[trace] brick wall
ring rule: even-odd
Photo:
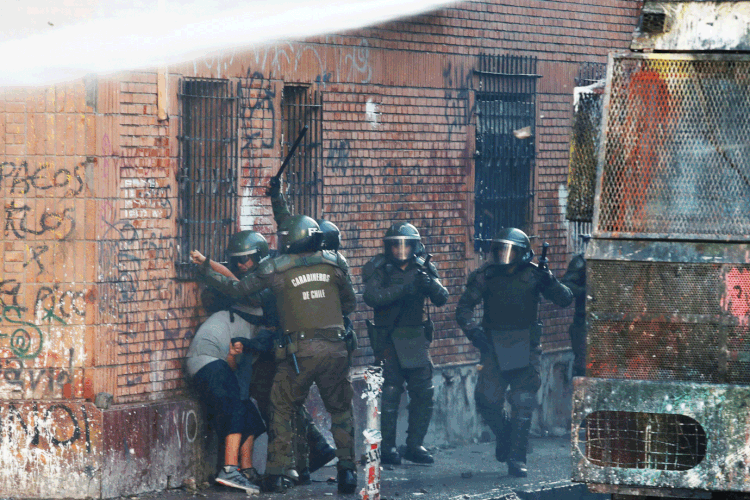
[[[5,90],[0,97],[4,245],[0,295],[5,314],[0,333],[7,334],[16,320],[27,326],[26,343],[0,338],[5,375],[0,392],[9,398],[81,398],[103,391],[114,393],[117,403],[167,398],[183,387],[181,360],[202,312],[197,305],[197,284],[174,280],[177,238],[180,108],[177,93],[179,78],[191,76],[228,78],[239,83],[241,195],[239,227],[260,229],[275,245],[275,226],[263,188],[278,168],[281,155],[281,95],[285,83],[310,84],[323,95],[323,214],[341,228],[356,288],[362,293],[361,266],[381,249],[383,233],[393,221],[408,220],[417,225],[451,295],[447,306],[430,309],[437,326],[432,354],[436,365],[472,362],[477,355],[454,324],[455,305],[469,272],[482,262],[473,250],[474,71],[479,53],[529,55],[538,57],[537,152],[534,191],[534,245],[550,241],[553,271],[562,275],[567,259],[564,201],[574,80],[578,67],[587,62],[605,63],[608,50],[627,47],[641,5],[630,0],[556,1],[499,0],[456,4],[450,8],[341,35],[331,35],[230,53],[170,68],[166,84],[165,120],[159,120],[158,75],[154,71],[134,72],[118,77],[31,90]],[[565,348],[570,312],[544,308],[546,350]],[[354,317],[363,342],[356,364],[372,360],[362,321],[372,313],[361,301]],[[42,348],[32,346],[33,339],[41,339]]]

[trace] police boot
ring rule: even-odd
[[[430,464],[434,463],[434,459],[427,449],[422,446],[415,447],[411,447],[407,446],[406,450],[402,458],[415,463],[426,464]]]
[[[347,469],[339,469],[337,478],[338,488],[338,492],[342,494],[350,494],[354,493],[357,486],[357,474],[355,470]]]
[[[308,433],[308,439],[310,452],[309,455],[309,472],[311,473],[316,471],[327,464],[331,461],[336,458],[335,449],[329,445],[326,439],[314,424],[310,426]]]
[[[262,481],[261,488],[263,492],[272,493],[285,493],[289,488],[293,487],[293,483],[291,479],[283,475],[267,475]]]
[[[309,485],[312,483],[311,479],[310,470],[307,468],[303,468],[298,474],[298,478],[294,482],[295,486],[305,485]]]
[[[381,453],[381,463],[388,465],[401,465],[401,457],[395,445],[398,413],[398,409],[401,397],[401,389],[393,386],[384,386],[382,389],[381,431],[382,438]]]
[[[510,419],[506,411],[503,410],[498,417],[491,428],[496,438],[495,457],[498,462],[505,462],[509,459],[510,445],[510,438],[511,430]]]
[[[434,458],[422,445],[430,424],[433,408],[434,389],[431,384],[431,380],[428,379],[429,387],[412,390],[409,394],[410,398],[406,450],[402,457],[412,462],[423,464],[429,464],[434,463]]]
[[[526,457],[528,446],[528,440],[531,423],[531,412],[523,411],[511,419],[511,428],[510,449],[509,458],[507,462],[508,468],[508,474],[515,477],[527,477],[528,471],[526,464]]]

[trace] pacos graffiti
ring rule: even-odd
[[[67,449],[81,453],[92,454],[92,419],[85,405],[31,403],[18,405],[12,403],[0,406],[0,439],[4,450],[16,449],[23,455],[31,456],[31,448],[50,451]],[[3,462],[9,457],[4,457]]]
[[[60,240],[68,238],[75,228],[74,209],[70,207],[55,211],[48,208],[40,215],[33,214],[29,216],[33,209],[28,205],[12,200],[5,208],[5,224],[4,233],[6,237],[13,235],[18,239],[26,239],[29,235],[36,236],[44,236]]]
[[[34,190],[45,191],[60,190],[59,196],[65,198],[77,196],[82,192],[84,186],[83,175],[85,168],[85,163],[77,164],[73,169],[57,168],[48,163],[43,163],[35,167],[31,167],[25,161],[18,165],[11,162],[0,163],[0,185],[9,188],[9,195],[28,195]]]

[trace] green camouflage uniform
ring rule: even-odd
[[[345,259],[339,254],[325,251],[312,253],[287,254],[261,262],[257,270],[238,281],[231,280],[203,266],[207,284],[234,298],[239,298],[269,287],[274,293],[280,318],[281,329],[277,350],[278,363],[271,394],[271,418],[266,473],[273,475],[295,476],[294,429],[293,418],[304,402],[313,383],[317,385],[324,404],[332,419],[332,435],[337,446],[338,468],[355,470],[352,402],[353,392],[349,375],[349,355],[344,338],[343,316],[352,313],[356,306],[356,298]],[[299,374],[295,372],[292,353],[296,356]]]

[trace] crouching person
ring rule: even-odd
[[[203,305],[208,310],[215,311],[199,328],[191,341],[186,362],[187,371],[193,386],[205,407],[208,420],[215,430],[224,448],[223,466],[216,475],[216,483],[243,490],[250,494],[258,494],[260,489],[242,473],[254,470],[252,460],[254,440],[267,430],[259,411],[242,386],[246,388],[249,382],[246,377],[250,374],[251,355],[243,354],[243,343],[237,340],[243,338],[250,340],[257,327],[245,320],[233,310],[230,301],[218,297],[211,306]]]

